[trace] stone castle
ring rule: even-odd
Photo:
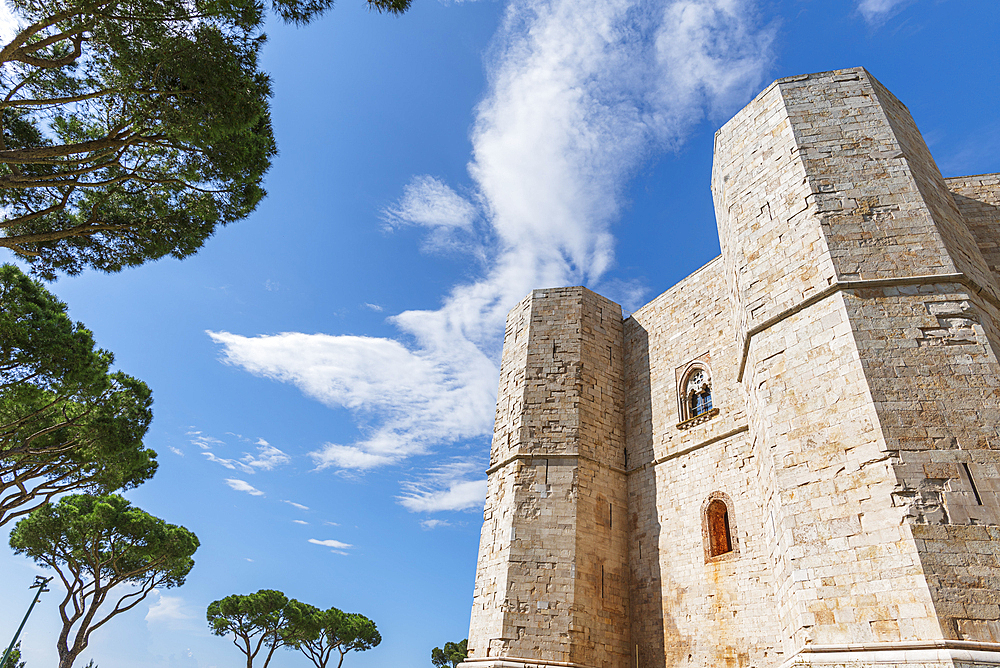
[[[508,315],[466,668],[615,668],[845,666],[1000,667],[1000,174],[943,179],[906,108],[862,68],[779,79],[717,132],[712,183],[722,255],[625,319],[618,305],[582,287],[535,290]]]

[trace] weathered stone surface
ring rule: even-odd
[[[508,318],[469,647],[469,668],[559,665],[611,668],[845,666],[1000,666],[1000,199],[1000,174],[943,179],[905,107],[863,68],[778,79],[717,133],[712,185],[723,254],[622,321],[619,306],[583,288],[539,289],[512,310]],[[693,415],[688,382],[696,368],[711,378],[712,409]],[[707,509],[713,501],[714,535],[728,526],[731,551],[713,554]]]
[[[955,201],[971,234],[975,238],[979,250],[994,276],[994,281],[1000,283],[1000,173],[974,176],[947,178],[945,182]]]
[[[581,287],[536,291],[509,314],[507,326],[476,590],[468,656],[474,660],[553,661],[591,666],[629,667],[626,480],[624,457],[623,323],[620,306]]]

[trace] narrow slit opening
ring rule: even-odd
[[[973,492],[975,498],[978,505],[983,505],[981,497],[979,493],[971,472],[969,465],[966,463],[962,463],[962,465]]]

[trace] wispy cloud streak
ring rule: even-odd
[[[253,496],[264,496],[264,493],[251,485],[245,481],[238,479],[225,479],[225,483],[233,490],[238,491],[245,492]]]
[[[419,479],[403,482],[404,494],[396,498],[400,504],[412,512],[431,512],[482,509],[487,490],[487,481],[478,477],[483,467],[476,462],[459,460],[454,462],[433,468],[423,473]],[[429,529],[439,524],[431,524]]]
[[[499,348],[505,312],[534,287],[576,284],[597,285],[614,261],[614,240],[609,227],[620,215],[623,191],[638,165],[655,153],[679,146],[699,121],[731,112],[760,88],[770,60],[771,29],[756,24],[754,2],[744,0],[512,0],[488,58],[489,91],[475,112],[467,198],[437,179],[419,175],[405,188],[401,200],[385,212],[394,224],[418,224],[432,229],[478,233],[476,255],[486,259],[481,279],[453,287],[437,311],[407,311],[390,319],[410,343],[390,339],[289,333],[251,338],[221,331],[208,333],[223,347],[223,360],[255,374],[295,384],[306,394],[329,405],[356,411],[366,435],[354,443],[328,443],[312,454],[319,467],[363,469],[394,463],[446,443],[489,434],[492,422]],[[411,488],[400,502],[414,510],[466,506],[474,486],[419,491]]]
[[[368,414],[377,414],[382,421],[365,440],[353,445],[328,444],[312,455],[318,467],[365,469],[395,462],[406,456],[423,452],[432,444],[477,436],[489,430],[493,399],[493,365],[476,347],[467,341],[456,345],[454,362],[433,342],[422,350],[413,351],[397,341],[367,337],[314,335],[290,333],[252,338],[221,332],[209,332],[210,336],[224,347],[224,359],[255,374],[294,384],[309,396],[333,407],[344,407]]]
[[[913,2],[913,0],[858,0],[857,5],[858,10],[867,22],[875,26],[880,25],[897,13],[902,10],[904,6]]]
[[[206,457],[208,461],[216,463],[232,470],[238,470],[244,473],[252,474],[258,471],[269,471],[279,466],[289,463],[291,459],[287,454],[262,439],[257,439],[258,455],[245,453],[241,459],[229,459],[220,457],[210,450],[203,451],[201,454]],[[222,443],[216,439],[215,443]]]

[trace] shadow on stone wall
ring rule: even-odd
[[[951,194],[963,217],[969,230],[973,236],[982,255],[993,275],[996,285],[1000,288],[1000,207],[980,199],[970,198],[952,191]],[[984,322],[984,326],[995,355],[1000,359],[1000,323]]]
[[[626,417],[625,426],[629,505],[629,551],[630,631],[633,655],[630,664],[635,668],[666,668],[666,655],[664,649],[664,633],[676,638],[678,632],[672,619],[664,618],[659,548],[661,530],[656,510],[656,491],[652,437],[648,334],[633,318],[625,320]]]
[[[988,265],[999,284],[1000,282],[1000,237],[1000,206],[978,199],[970,198],[952,191],[951,194]]]

